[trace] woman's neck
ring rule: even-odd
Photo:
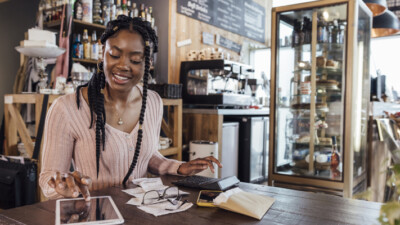
[[[130,90],[125,92],[117,91],[110,89],[108,85],[106,85],[105,90],[104,97],[105,95],[105,102],[113,102],[113,104],[124,105],[131,103],[133,101],[139,97],[140,97],[140,92],[138,88],[136,86]]]

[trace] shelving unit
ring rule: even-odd
[[[275,8],[273,9],[271,61],[271,108],[269,180],[270,185],[306,190],[316,190],[347,197],[351,197],[353,193],[366,188],[366,176],[367,128],[369,92],[369,78],[368,63],[371,17],[370,11],[361,0],[325,0]],[[278,46],[279,39],[287,38],[288,34],[293,37],[291,46]],[[336,150],[334,150],[333,137],[337,140]],[[331,159],[339,155],[338,163]],[[282,96],[287,96],[289,102],[282,100]]]
[[[4,96],[4,100],[5,104],[4,108],[5,122],[5,134],[6,138],[5,155],[18,155],[17,146],[19,139],[23,142],[29,156],[32,156],[33,150],[33,144],[29,133],[18,109],[17,105],[22,104],[35,104],[35,109],[36,121],[39,121],[42,107],[43,98],[43,94],[9,94]],[[160,150],[160,153],[165,156],[171,157],[178,160],[182,159],[182,99],[163,99],[163,104],[168,107],[167,115],[168,121],[163,119],[161,128],[168,137],[172,139],[172,146],[169,148]],[[53,101],[63,95],[50,95],[49,99],[48,108],[52,103]],[[37,126],[35,130],[37,132]]]

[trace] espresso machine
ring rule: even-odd
[[[243,86],[240,81],[245,78],[243,71],[249,70],[250,66],[222,59],[215,59],[217,60],[185,61],[181,62],[180,77],[180,81],[183,85],[182,92],[183,104],[219,107],[224,107],[247,106],[251,105],[252,101],[251,95],[242,92]]]

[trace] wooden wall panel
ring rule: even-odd
[[[215,35],[218,34],[242,45],[246,41],[261,44],[261,43],[255,41],[216,27],[177,13],[177,0],[170,0],[169,37],[169,56],[168,63],[169,61],[168,74],[169,74],[168,81],[170,83],[179,83],[179,79],[180,65],[181,61],[185,61],[187,52],[191,50],[200,50],[204,48],[220,47],[216,45],[212,46],[202,44],[202,32],[208,32]],[[265,16],[266,20],[265,24],[266,32],[266,40],[265,45],[269,47],[270,39],[271,15],[272,1],[268,0],[253,0],[266,8]],[[240,61],[240,55],[227,49],[221,47],[225,52],[229,52],[233,61]],[[180,47],[177,47],[177,42],[181,41],[191,39],[192,44]]]

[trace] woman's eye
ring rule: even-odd
[[[135,64],[139,64],[143,61],[135,60],[131,60],[131,63]]]
[[[109,54],[111,58],[117,59],[118,58],[120,57],[115,55]]]

